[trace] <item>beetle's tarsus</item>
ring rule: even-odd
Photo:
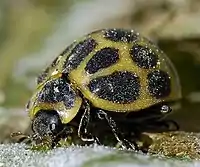
[[[129,149],[138,151],[139,149],[138,144],[137,146],[136,142],[131,142],[126,139],[123,139],[122,144],[121,142],[121,147],[124,149]]]
[[[80,134],[80,137],[82,141],[89,142],[94,142],[95,140],[93,136],[91,134],[83,133],[84,134]]]

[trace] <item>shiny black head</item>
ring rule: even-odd
[[[63,129],[63,125],[58,114],[55,110],[40,110],[35,116],[33,121],[32,122],[32,128],[33,132],[41,137],[48,136],[57,136],[59,132],[61,132]]]

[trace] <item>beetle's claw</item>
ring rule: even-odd
[[[93,136],[89,134],[81,134],[81,140],[85,142],[94,142],[95,140]]]
[[[126,149],[129,150],[129,149],[133,150],[138,151],[139,149],[138,145],[134,142],[132,143],[129,141],[125,139],[122,139],[124,140],[119,142],[121,143],[119,143],[122,148],[122,149]]]

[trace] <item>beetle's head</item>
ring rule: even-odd
[[[57,111],[53,110],[41,110],[39,111],[38,111],[34,118],[32,122],[32,128],[33,132],[41,137],[48,136],[56,136],[63,130],[64,126],[62,123],[58,114]]]

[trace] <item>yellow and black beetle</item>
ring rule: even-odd
[[[117,129],[117,125],[109,114],[118,112],[128,114],[150,108],[151,106],[158,105],[157,112],[148,111],[149,115],[158,115],[158,117],[170,112],[170,108],[167,103],[181,98],[181,90],[178,76],[176,71],[170,60],[158,47],[148,40],[132,30],[118,29],[103,29],[91,33],[74,42],[57,57],[53,62],[38,78],[38,83],[37,90],[28,103],[27,107],[32,123],[32,128],[34,133],[41,137],[46,135],[55,136],[63,130],[75,117],[79,113],[80,109],[85,109],[79,122],[78,135],[83,140],[95,140],[94,136],[86,137],[90,133],[86,130],[89,123],[91,113],[101,115],[101,118],[106,120],[111,128],[117,140],[125,147],[129,147],[130,143],[124,138]],[[97,108],[97,110],[91,110],[91,108]]]

